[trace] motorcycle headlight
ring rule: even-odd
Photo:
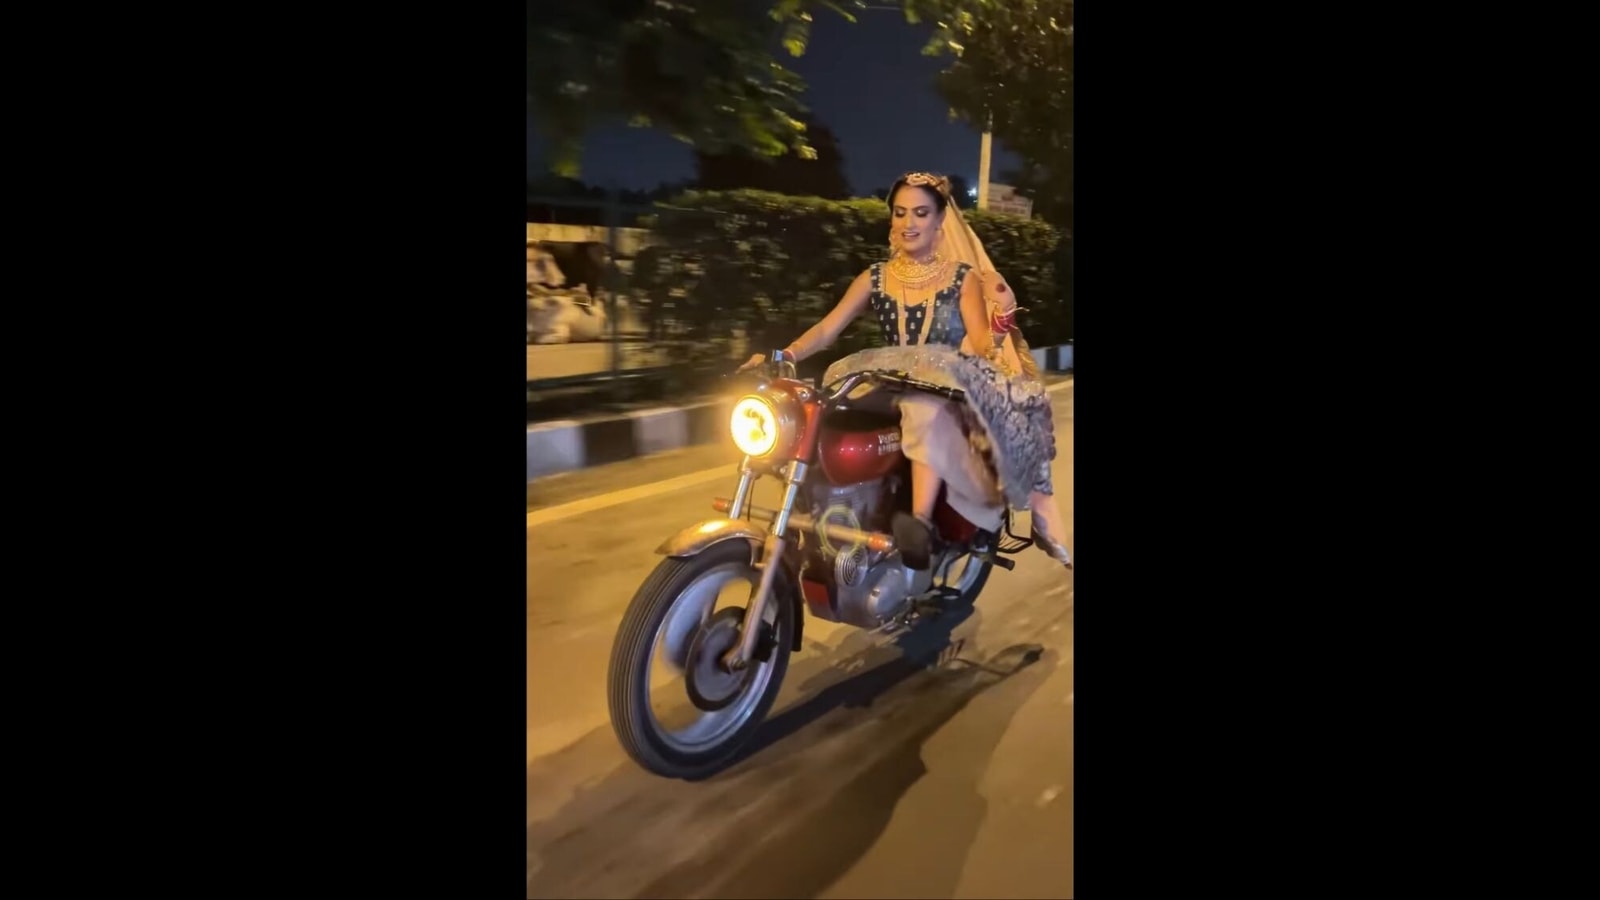
[[[779,417],[773,404],[760,396],[748,396],[738,401],[733,410],[730,424],[733,441],[739,450],[746,455],[755,458],[765,457],[777,447],[780,439]]]

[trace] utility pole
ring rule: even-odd
[[[990,113],[981,140],[978,194],[978,210],[988,210],[992,135],[992,113]]]

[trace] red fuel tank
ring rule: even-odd
[[[899,426],[888,426],[859,431],[825,425],[820,437],[819,450],[824,474],[833,485],[846,485],[868,481],[883,477],[893,471],[904,460],[900,448],[901,433]]]

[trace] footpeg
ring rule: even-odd
[[[1016,565],[1014,560],[1001,556],[997,553],[989,552],[991,553],[974,554],[975,557],[983,562],[992,564],[1000,567],[1008,571],[1013,571]]]
[[[972,556],[979,561],[997,565],[1009,571],[1014,569],[1016,563],[1000,555],[1001,551],[1006,549],[999,544],[996,534],[981,529],[972,545]]]

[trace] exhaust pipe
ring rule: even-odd
[[[875,553],[888,553],[895,549],[894,538],[888,534],[864,531],[846,525],[829,522],[825,525],[825,534],[818,528],[818,524],[810,515],[802,513],[791,513],[788,524],[791,530],[800,530],[813,534],[820,539],[824,537],[831,543],[863,546]],[[751,518],[770,524],[777,516],[776,510],[750,504],[746,509]],[[729,498],[716,498],[712,505],[716,511],[726,514],[732,506]]]

